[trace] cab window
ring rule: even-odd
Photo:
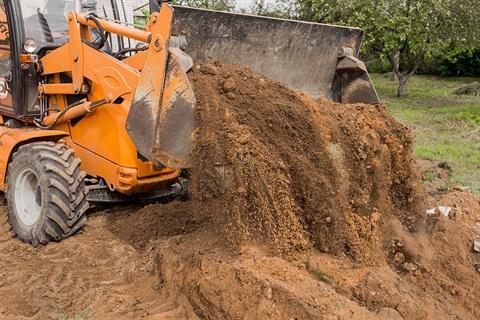
[[[10,109],[12,108],[12,97],[10,87],[9,87],[12,75],[11,47],[10,42],[10,36],[7,18],[5,11],[5,7],[4,0],[0,0],[0,107]]]

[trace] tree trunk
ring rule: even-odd
[[[400,60],[400,52],[396,49],[391,52],[391,54],[387,56],[388,58],[393,70],[393,73],[397,76],[398,80],[398,87],[397,96],[400,97],[404,96],[406,92],[407,85],[413,75],[414,75],[421,65],[423,61],[423,55],[418,56],[414,66],[410,71],[407,70],[401,71]]]
[[[398,79],[399,79],[399,83],[397,95],[399,97],[401,97],[405,95],[407,86],[411,78],[416,72],[422,64],[423,58],[421,57],[422,58],[418,58],[414,66],[410,72],[401,73],[397,73]]]
[[[405,76],[407,77],[398,77],[398,87],[397,96],[400,97],[404,96],[404,95],[406,92],[407,85],[409,81],[409,75]]]

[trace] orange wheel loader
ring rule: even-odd
[[[152,14],[149,24],[142,30],[115,21],[99,18],[94,2],[83,1],[94,5],[89,12],[82,12],[82,1],[72,1],[73,8],[66,8],[67,2],[62,0],[0,0],[0,188],[6,195],[9,218],[13,231],[21,240],[34,246],[60,240],[77,232],[85,222],[88,201],[118,201],[128,199],[183,195],[186,185],[180,177],[180,169],[188,167],[188,158],[196,125],[194,113],[195,99],[185,72],[191,65],[191,59],[169,45],[173,8],[162,4],[160,12]],[[111,41],[113,34],[138,45],[127,48]]]
[[[0,189],[6,193],[9,219],[13,231],[21,240],[34,246],[63,239],[77,232],[86,221],[85,213],[91,200],[106,202],[180,196],[187,192],[187,183],[180,171],[190,167],[189,158],[196,129],[194,96],[186,74],[193,64],[192,57],[199,62],[221,61],[246,66],[313,96],[321,96],[344,103],[376,103],[378,98],[364,65],[358,58],[363,32],[359,29],[172,6],[153,0],[149,1],[151,16],[146,26],[129,24],[123,0],[0,0]],[[124,21],[120,21],[119,8],[124,8]]]

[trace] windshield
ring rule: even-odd
[[[61,45],[68,42],[68,13],[74,10],[73,0],[20,0],[21,8],[24,21],[25,34],[26,38],[31,38],[35,40],[40,48],[46,45]],[[125,21],[133,19],[132,8],[132,4],[128,5],[124,5],[125,1],[119,1],[120,5],[117,4],[118,1],[101,0],[82,0],[82,12],[95,12],[101,17],[107,17]],[[118,50],[124,47],[124,39],[119,40],[116,36],[109,38],[111,49]],[[93,30],[93,38],[97,31]]]
[[[53,45],[60,45],[66,43],[68,40],[68,27],[67,16],[69,11],[73,10],[73,1],[57,0],[22,0],[21,5],[22,13],[24,18],[25,36],[36,40],[40,47],[48,44]]]

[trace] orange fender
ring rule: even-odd
[[[20,146],[31,142],[40,141],[50,141],[57,142],[68,135],[66,132],[57,130],[44,130],[32,127],[25,127],[17,129],[8,128],[4,126],[0,126],[0,191],[6,191],[7,187],[5,184],[5,179],[7,172],[8,165],[12,158],[13,153],[17,151]]]

